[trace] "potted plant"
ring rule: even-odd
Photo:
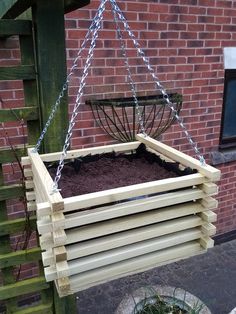
[[[115,314],[162,314],[166,313],[171,314],[211,314],[211,312],[207,306],[199,299],[197,297],[182,289],[168,286],[158,286],[147,287],[143,287],[128,295],[124,298],[116,310]]]

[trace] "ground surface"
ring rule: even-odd
[[[115,310],[125,294],[133,291],[143,286],[155,285],[158,284],[169,285],[185,289],[198,297],[209,307],[213,314],[228,314],[236,305],[236,240],[222,244],[211,249],[205,254],[197,256],[168,265],[156,268],[150,271],[113,281],[109,283],[94,287],[82,292],[78,293],[78,299],[77,303],[78,313],[85,314],[91,313],[96,314],[114,314]]]

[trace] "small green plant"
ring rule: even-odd
[[[143,301],[143,304],[141,309],[137,310],[137,304],[134,313],[137,314],[182,314],[186,314],[188,313],[186,310],[182,309],[177,305],[173,304],[169,304],[162,298],[158,295],[155,295],[150,302],[150,298]]]
[[[169,301],[163,298],[157,294],[154,295],[154,296],[150,298],[146,298],[140,303],[136,304],[134,311],[134,314],[199,314],[203,307],[203,304],[196,303],[193,307],[193,308],[186,309],[185,300],[185,299],[186,293],[184,297],[184,298],[180,303],[178,299],[178,305],[175,298],[173,295],[173,300]]]

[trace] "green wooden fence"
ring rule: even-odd
[[[16,155],[10,147],[0,149],[0,253],[0,266],[3,280],[3,284],[0,288],[0,300],[4,302],[7,313],[53,313],[53,298],[48,296],[52,295],[50,284],[46,283],[43,275],[30,279],[22,280],[17,282],[13,273],[14,267],[23,264],[40,261],[41,257],[40,247],[37,248],[13,251],[10,245],[10,237],[15,234],[22,233],[26,224],[26,218],[14,219],[8,219],[6,201],[24,196],[24,190],[22,184],[5,185],[3,177],[3,165],[6,163],[16,162]],[[36,67],[34,55],[34,46],[32,32],[32,22],[25,20],[0,20],[0,34],[1,38],[13,35],[19,35],[20,48],[21,52],[21,65],[12,67],[0,67],[0,80],[22,80],[23,82],[25,97],[25,107],[14,109],[0,109],[0,122],[9,122],[23,119],[27,125],[29,136],[28,144],[34,144],[38,136],[40,127],[39,106],[36,73]],[[19,300],[24,294],[33,293],[39,293],[41,301],[23,310],[18,306]],[[25,147],[23,145],[15,147],[15,152],[19,158],[25,154]],[[34,215],[30,219],[31,227],[34,231],[36,227]]]
[[[60,0],[54,1],[42,0],[38,1],[32,0],[23,1],[17,0],[1,0],[0,7],[0,40],[6,40],[10,36],[15,35],[19,36],[19,40],[21,55],[21,62],[20,66],[0,67],[0,80],[23,80],[25,103],[24,108],[10,109],[0,109],[0,123],[23,120],[27,124],[28,136],[28,146],[34,145],[39,135],[41,127],[46,121],[51,106],[59,94],[61,88],[66,76],[64,13],[78,8],[88,4],[90,0]],[[4,302],[6,309],[6,313],[22,314],[31,313],[56,313],[60,314],[71,313],[76,313],[76,303],[74,297],[59,299],[56,292],[55,287],[46,282],[42,272],[41,261],[41,252],[39,247],[22,250],[13,251],[10,244],[11,236],[18,233],[22,233],[26,225],[26,218],[8,219],[7,210],[7,200],[16,199],[25,195],[22,184],[4,185],[3,168],[4,164],[16,162],[16,154],[19,158],[25,155],[25,145],[19,145],[13,148],[0,148],[0,267],[3,281],[0,287],[0,301]],[[65,130],[68,122],[68,116],[67,98],[65,98],[43,144],[42,150],[49,152],[61,150],[64,140],[64,133],[60,130]],[[39,265],[39,277],[17,281],[13,273],[14,267],[36,261]],[[37,293],[39,301],[23,308],[19,307],[19,301],[23,296],[32,293]],[[29,8],[32,9],[32,20],[13,20]],[[36,229],[35,216],[31,216],[27,222],[32,230]]]

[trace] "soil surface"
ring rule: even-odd
[[[64,167],[59,185],[63,197],[67,197],[85,194],[109,189],[136,184],[178,176],[176,172],[166,169],[156,161],[156,156],[153,158],[150,153],[142,152],[141,154],[137,154],[128,157],[124,155],[117,156],[110,154],[105,154],[101,156],[92,157],[92,160],[83,160],[76,165],[74,163],[70,163]],[[56,168],[51,168],[49,171],[53,179],[56,172]]]

